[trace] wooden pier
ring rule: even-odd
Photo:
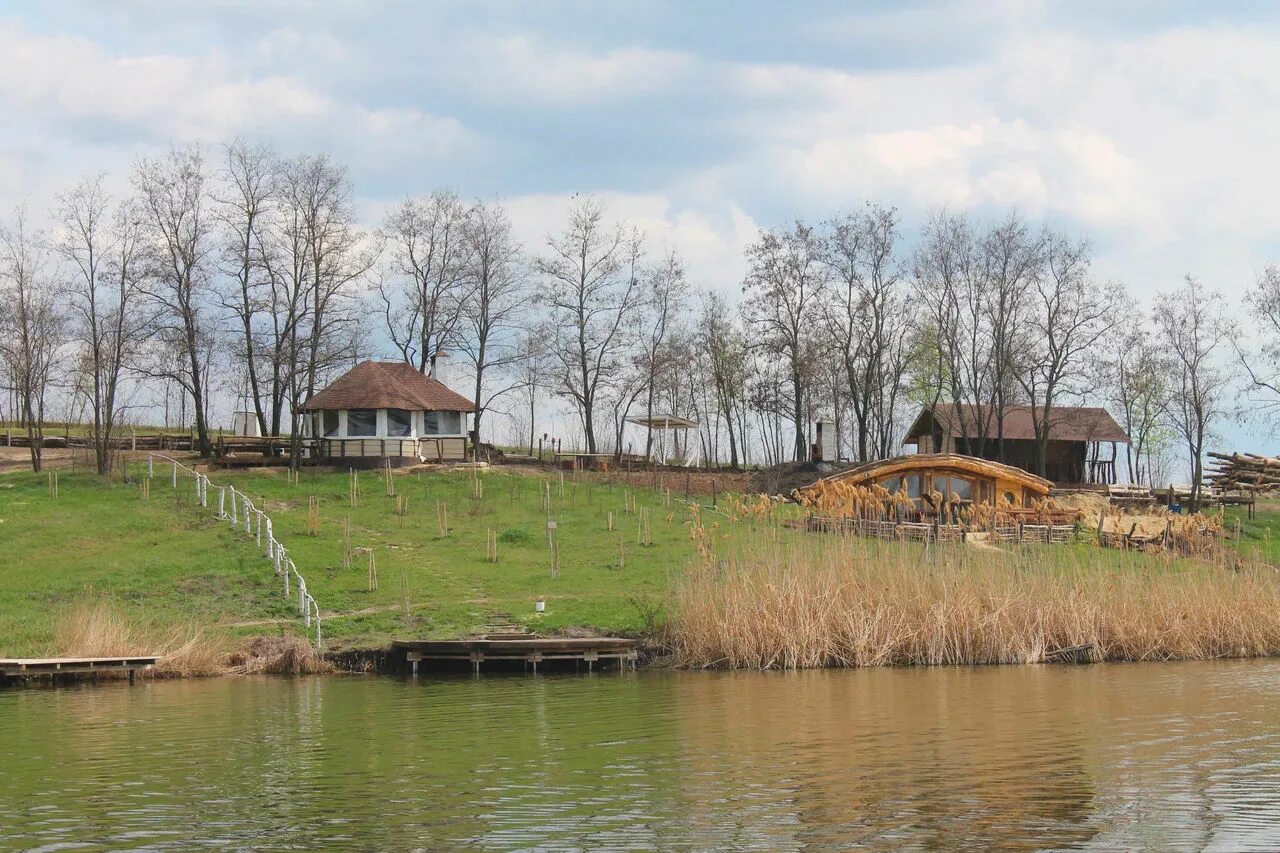
[[[150,670],[157,662],[160,656],[126,656],[119,657],[43,658],[28,658],[0,659],[0,676],[7,678],[56,677],[61,675],[94,674],[105,672],[127,672],[131,684],[138,670]]]
[[[439,641],[394,641],[392,647],[393,656],[407,663],[409,671],[417,675],[420,663],[432,662],[445,663],[469,662],[477,674],[485,662],[522,662],[536,671],[540,662],[585,662],[590,670],[598,663],[616,662],[621,669],[629,663],[633,669],[638,656],[636,640],[623,638],[556,638],[522,637],[497,639],[492,638]]]

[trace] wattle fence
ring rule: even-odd
[[[306,582],[284,545],[275,537],[272,519],[247,496],[230,485],[223,486],[213,483],[208,476],[191,468],[168,456],[148,453],[147,474],[154,480],[156,461],[160,460],[172,465],[171,484],[176,491],[179,484],[179,474],[190,475],[193,479],[196,501],[201,508],[210,508],[210,491],[216,493],[214,517],[228,522],[233,529],[242,530],[247,537],[255,538],[258,546],[264,549],[265,558],[271,561],[276,575],[283,579],[283,591],[287,598],[296,598],[299,618],[303,620],[308,631],[314,626],[316,648],[322,647],[321,619],[318,605],[308,590]]]

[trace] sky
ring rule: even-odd
[[[395,200],[441,187],[507,204],[520,235],[535,249],[560,223],[574,193],[594,193],[645,231],[651,250],[679,249],[696,285],[734,292],[743,278],[742,247],[762,228],[820,219],[871,201],[898,207],[908,233],[940,207],[989,217],[1011,210],[1093,241],[1097,276],[1124,283],[1144,301],[1193,273],[1235,303],[1266,263],[1280,260],[1280,5],[1271,3],[1101,2],[778,3],[774,2],[304,3],[291,0],[191,3],[0,2],[0,211],[25,202],[35,209],[83,175],[104,171],[121,191],[136,158],[195,140],[212,147],[238,136],[269,141],[285,153],[326,152],[349,165],[363,216],[371,225]]]

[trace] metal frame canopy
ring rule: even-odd
[[[656,415],[651,417],[635,416],[625,418],[626,422],[656,430],[672,430],[696,428],[700,425],[698,421],[672,415]]]

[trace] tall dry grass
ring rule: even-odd
[[[56,625],[55,644],[58,657],[107,657],[133,655],[159,655],[160,659],[151,674],[158,677],[189,677],[215,675],[225,672],[226,639],[191,625],[156,626],[130,617],[108,599],[78,601],[61,612]]]
[[[798,533],[774,527],[740,533],[714,543],[694,516],[694,538],[702,537],[701,559],[676,580],[668,642],[678,661],[689,666],[763,669],[856,666],[970,664],[1039,662],[1054,649],[1092,643],[1095,660],[1199,659],[1280,654],[1280,584],[1275,569],[1261,564],[1217,563],[1067,546],[1032,545],[1008,551],[959,545],[931,549],[859,538]]]

